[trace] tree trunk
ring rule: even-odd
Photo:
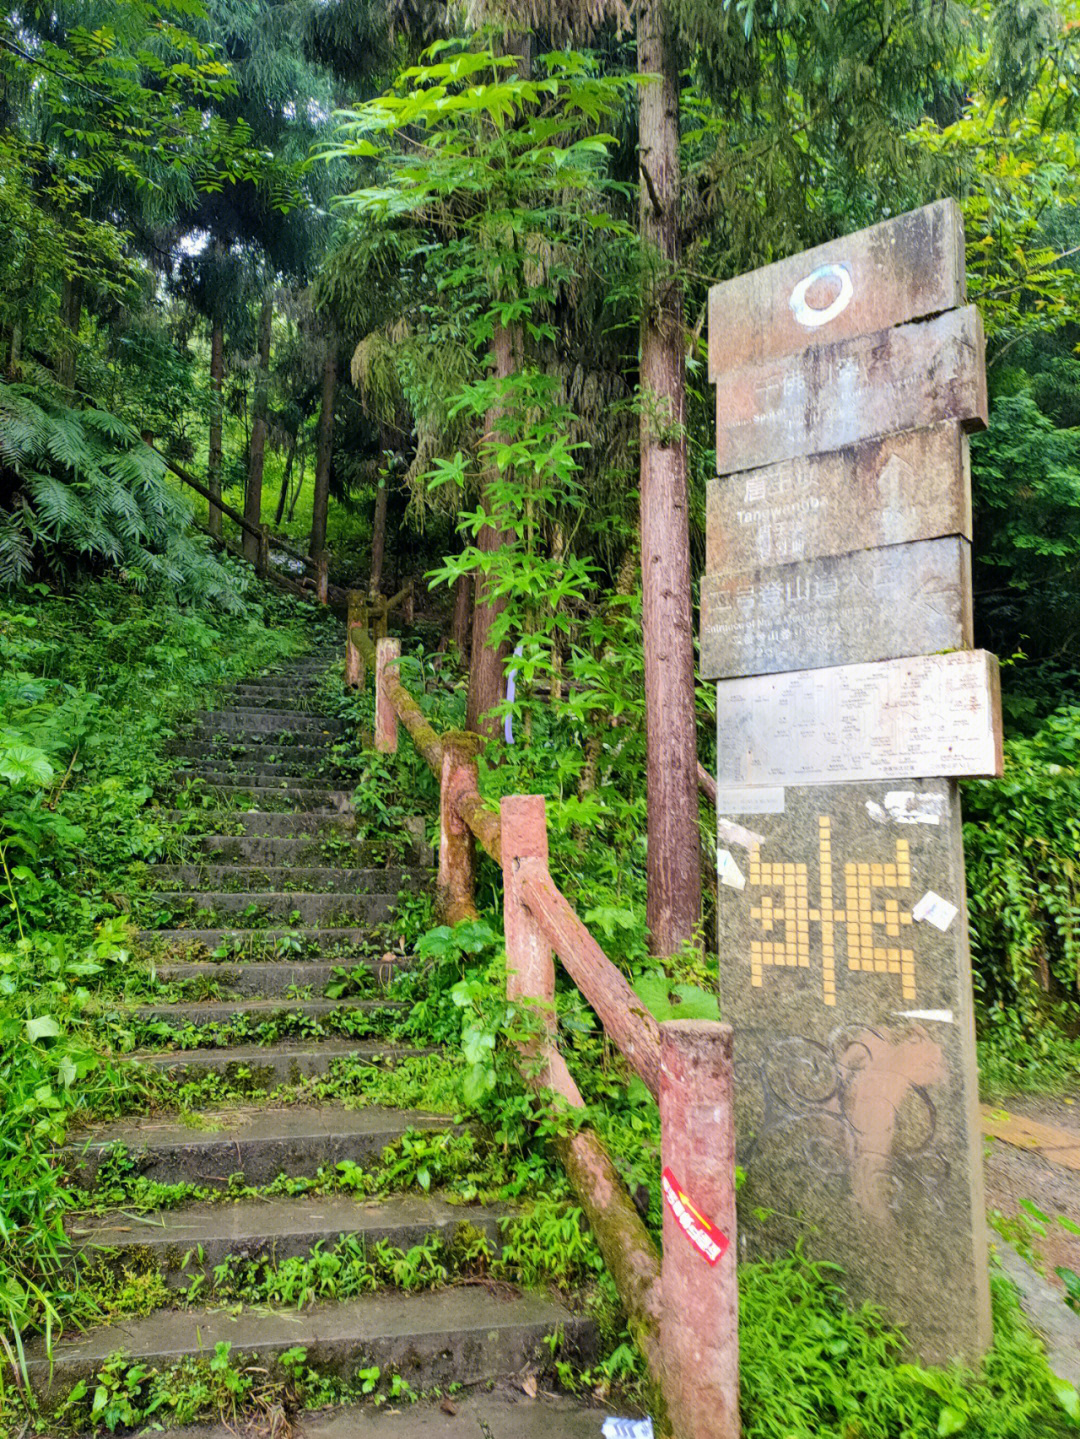
[[[489,633],[496,619],[505,607],[505,600],[490,595],[488,583],[479,571],[475,579],[475,596],[466,716],[466,728],[495,740],[500,736],[500,721],[488,713],[502,700],[505,646],[493,646],[489,641]],[[492,344],[495,378],[505,380],[514,373],[517,346],[514,331],[496,323]],[[483,553],[493,553],[511,540],[510,535],[489,524],[484,524],[477,537],[477,546]],[[496,405],[486,416],[486,428],[489,435],[497,434],[502,413],[501,405]],[[492,476],[485,477],[482,505],[489,512],[488,486]]]
[[[455,583],[453,613],[451,628],[451,638],[462,660],[466,659],[469,636],[473,591],[473,575],[466,574],[460,576]]]
[[[10,338],[10,343],[8,367],[8,379],[14,381],[20,377],[21,369],[22,327],[19,321],[15,321],[12,326]]]
[[[274,519],[275,528],[281,525],[287,501],[290,482],[296,454],[299,430],[299,426],[291,437]]]
[[[325,549],[330,475],[333,453],[333,436],[337,375],[337,337],[332,333],[327,337],[324,359],[322,401],[317,436],[317,452],[309,555],[315,557]]]
[[[638,11],[637,54],[639,73],[661,76],[660,82],[641,86],[639,104],[641,232],[651,267],[644,276],[640,338],[640,508],[647,747],[647,921],[653,953],[671,955],[694,936],[700,919],[701,885],[697,794],[695,700],[685,423],[685,347],[682,294],[679,283],[679,71],[673,37],[662,0],[643,0]]]
[[[83,299],[83,286],[81,278],[64,276],[60,305],[60,315],[64,326],[70,333],[70,338],[64,336],[57,360],[57,378],[60,385],[69,390],[74,390],[76,376],[77,338],[80,327]]]
[[[268,287],[261,306],[258,336],[258,367],[253,407],[248,476],[246,485],[244,515],[250,524],[257,527],[261,525],[262,492],[269,395],[269,367],[273,310],[273,293]],[[258,562],[258,539],[245,531],[243,543],[245,557],[252,563]]]
[[[219,498],[221,494],[223,403],[224,357],[223,323],[219,318],[212,321],[210,369],[211,395],[207,484],[210,491]],[[222,513],[219,507],[211,502],[208,514],[208,528],[212,536],[220,538],[222,531]]]
[[[382,575],[385,551],[386,527],[388,493],[387,476],[381,471],[378,478],[373,518],[371,565],[369,589],[369,597],[373,598],[380,593],[382,585]]]
[[[302,489],[306,475],[306,444],[300,443],[300,468],[298,480],[289,505],[287,520],[290,524],[293,519],[297,502]]]

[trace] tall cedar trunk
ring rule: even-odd
[[[306,475],[306,465],[307,461],[306,444],[300,443],[300,468],[297,483],[290,501],[287,519],[291,523],[293,518],[297,502],[303,486]]]
[[[385,551],[388,490],[386,473],[379,473],[373,518],[371,564],[369,595],[373,598],[380,593],[382,585],[382,575]]]
[[[245,494],[244,517],[255,528],[261,525],[262,492],[268,412],[269,366],[273,310],[272,290],[268,289],[263,300],[260,314],[258,338],[258,368],[254,401],[249,460],[249,469]],[[251,562],[256,564],[258,556],[258,539],[245,530],[243,541],[244,555]]]
[[[475,581],[475,596],[466,716],[466,728],[485,735],[490,739],[498,739],[500,732],[500,721],[488,713],[502,700],[505,646],[492,646],[489,640],[490,629],[505,606],[505,600],[488,595],[488,586],[482,574],[478,572]],[[506,381],[514,372],[516,349],[514,331],[497,323],[491,345],[495,378]],[[493,525],[484,524],[477,537],[477,547],[484,553],[493,553],[510,540],[510,536]],[[486,430],[490,436],[498,432],[502,411],[500,406],[494,406],[486,415]],[[487,488],[491,476],[485,478],[482,505],[490,513]]]
[[[12,326],[10,338],[10,345],[8,367],[8,376],[11,381],[19,378],[21,370],[22,325],[16,320]]]
[[[81,278],[65,276],[62,286],[60,306],[61,319],[70,336],[63,339],[57,360],[57,378],[61,386],[70,390],[74,389],[76,377],[77,337],[80,328],[83,299],[83,286]]]
[[[469,636],[473,591],[473,576],[469,574],[462,574],[455,583],[453,611],[451,630],[451,638],[463,660],[466,655]]]
[[[290,482],[296,456],[299,428],[291,434],[274,520],[275,528],[281,525],[283,519],[288,496]]]
[[[682,296],[677,275],[679,260],[679,75],[676,51],[663,0],[643,0],[638,11],[637,54],[639,72],[661,76],[660,82],[641,86],[639,103],[641,232],[656,267],[645,277],[640,336],[640,507],[647,746],[647,921],[653,953],[669,956],[694,936],[700,918],[701,884],[696,765],[695,699],[685,426],[685,389]]]
[[[219,319],[212,321],[210,366],[211,402],[209,437],[207,487],[215,496],[221,497],[223,403],[224,347],[223,322]],[[208,529],[212,535],[220,537],[222,532],[222,514],[220,509],[211,502],[208,514]]]
[[[309,554],[313,557],[324,551],[326,540],[329,486],[333,450],[333,436],[337,375],[337,338],[332,332],[327,338],[324,358],[322,400],[317,436],[316,464]]]

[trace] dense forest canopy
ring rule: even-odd
[[[1001,656],[1008,757],[1005,779],[964,785],[969,904],[985,1080],[1076,1077],[1080,1059],[1080,23],[1075,0],[564,0],[25,0],[0,15],[0,888],[12,902],[0,917],[0,1095],[21,1205],[11,1229],[38,1235],[26,1264],[0,1259],[0,1296],[15,1335],[78,1310],[46,1285],[64,1199],[56,1182],[25,1176],[80,1102],[99,1103],[135,1033],[110,1019],[108,1059],[91,1038],[83,981],[124,968],[127,876],[168,850],[152,753],[196,691],[291,653],[330,622],[308,607],[321,576],[339,613],[347,590],[393,594],[413,580],[418,608],[403,668],[440,724],[485,735],[484,794],[545,793],[554,873],[603,945],[663,1013],[715,1014],[715,833],[698,797],[698,765],[715,774],[715,691],[695,678],[697,596],[705,549],[705,488],[716,472],[715,394],[707,379],[707,290],[717,282],[946,196],[964,213],[967,287],[985,326],[992,424],[971,440],[976,644]],[[413,1041],[472,1045],[466,1097],[512,1146],[530,1122],[506,1098],[489,1003],[493,934],[482,926],[459,941],[425,939],[438,982],[456,983],[454,1027]],[[619,1105],[623,1168],[647,1186],[642,1095],[608,1079],[591,1020],[575,1013],[577,1044],[595,1068],[589,1099]],[[350,753],[366,803],[378,810],[382,762]],[[403,761],[412,799],[433,799],[429,782]],[[174,809],[209,803],[189,786]]]

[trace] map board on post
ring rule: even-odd
[[[926,1361],[977,1360],[991,1339],[973,1013],[957,776],[1000,774],[1002,753],[997,661],[972,647],[971,512],[967,432],[987,422],[982,326],[965,296],[962,223],[956,204],[945,200],[712,288],[709,301],[710,376],[717,387],[717,465],[707,504],[707,568],[701,584],[701,674],[717,681],[718,812],[747,826],[719,825],[718,916],[721,1011],[735,1029],[736,1121],[748,1219],[739,1237],[748,1255],[782,1251],[801,1238],[811,1254],[840,1263],[851,1298],[876,1302]]]

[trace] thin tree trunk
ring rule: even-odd
[[[219,319],[213,319],[211,331],[211,355],[210,360],[211,406],[209,435],[207,487],[219,499],[221,494],[223,406],[224,351],[223,322]],[[218,506],[210,503],[208,515],[208,528],[211,535],[220,538],[222,531],[222,512]]]
[[[261,526],[262,493],[269,395],[269,367],[273,311],[273,291],[268,287],[263,299],[260,314],[258,337],[258,367],[252,417],[252,424],[244,514],[249,523],[256,527]],[[253,564],[258,560],[258,539],[245,531],[243,543],[245,557]]]
[[[288,497],[289,488],[297,447],[299,427],[291,437],[274,519],[275,528],[281,525]]]
[[[15,321],[12,326],[10,340],[10,345],[8,367],[8,376],[11,381],[19,378],[21,369],[22,327],[19,321]]]
[[[701,870],[697,791],[695,701],[685,422],[685,348],[682,295],[677,276],[679,260],[679,72],[674,40],[663,0],[643,0],[638,11],[637,54],[639,73],[661,76],[660,82],[641,86],[639,104],[641,233],[655,269],[645,274],[640,339],[640,507],[647,749],[647,921],[653,953],[669,956],[694,937],[701,915]]]
[[[386,472],[379,472],[373,517],[371,567],[369,589],[369,595],[372,599],[380,593],[382,585],[382,577],[385,549],[388,489]]]
[[[337,376],[337,337],[332,333],[327,337],[324,359],[322,401],[317,437],[317,451],[311,532],[309,553],[313,558],[325,550],[329,487],[333,450],[333,434]]]
[[[290,524],[293,519],[297,502],[303,486],[306,475],[306,444],[300,443],[300,469],[297,484],[291,499],[287,519]]]
[[[60,385],[70,390],[74,389],[76,377],[77,339],[80,326],[83,300],[83,286],[80,278],[65,276],[62,286],[60,307],[61,319],[70,336],[63,339],[57,362],[57,377]]]
[[[453,613],[451,627],[451,637],[462,660],[466,660],[473,596],[473,576],[469,574],[462,574],[455,583]]]
[[[505,607],[505,600],[491,595],[487,580],[478,571],[475,582],[475,596],[466,716],[466,728],[496,740],[500,733],[500,722],[489,713],[502,700],[503,690],[505,646],[493,646],[488,639],[492,626]],[[496,323],[492,344],[495,378],[506,381],[513,373],[517,348],[514,331]],[[489,524],[484,524],[477,537],[477,546],[483,553],[494,553],[511,539],[510,535]],[[503,407],[495,406],[486,416],[487,434],[497,434]],[[482,507],[490,514],[488,487],[493,476],[485,477]]]

